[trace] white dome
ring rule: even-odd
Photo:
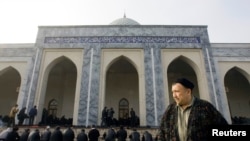
[[[123,18],[120,18],[110,23],[110,25],[140,25],[138,22],[132,19],[128,18],[126,18],[125,14]]]

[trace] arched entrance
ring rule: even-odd
[[[75,95],[76,84],[76,80],[77,72],[75,64],[72,61],[65,57],[61,57],[53,61],[52,63],[53,65],[50,70],[49,73],[47,81],[47,85],[45,95],[44,107],[47,109],[50,115],[49,116],[55,117],[59,119],[62,119],[68,121],[67,124],[72,124],[72,120],[73,116]],[[59,121],[60,123],[63,121]],[[51,121],[46,121],[49,122]]]
[[[244,75],[243,76],[244,71],[239,68],[235,67],[234,67],[227,72],[224,79],[225,89],[227,96],[228,101],[231,115],[232,118],[232,122],[238,124],[246,121],[246,120],[250,120],[250,88],[249,79],[248,81]],[[250,122],[248,121],[249,123],[247,124],[250,124]]]
[[[172,103],[174,101],[172,95],[172,89],[171,91],[172,86],[172,82],[176,80],[176,79],[180,77],[184,77],[188,79],[194,83],[195,87],[193,90],[193,92],[194,96],[199,97],[198,85],[197,81],[197,77],[194,70],[188,62],[190,62],[190,60],[188,58],[181,56],[172,61],[169,66],[167,72],[168,79],[169,95],[170,103]]]
[[[104,104],[108,109],[112,107],[115,110],[114,117],[116,119],[126,118],[126,114],[128,106],[128,102],[130,107],[134,109],[137,115],[139,114],[139,85],[138,74],[136,68],[131,64],[129,59],[123,56],[122,56],[118,58],[111,64],[106,73],[106,81],[105,102]]]
[[[0,91],[1,89],[0,98],[0,115],[8,115],[10,111],[11,108],[16,104],[17,104],[17,100],[19,92],[19,90],[21,82],[21,77],[18,71],[12,67],[8,67],[0,71]],[[21,106],[20,104],[19,106]]]

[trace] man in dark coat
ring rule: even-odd
[[[107,125],[108,127],[112,125],[113,125],[113,116],[115,112],[114,111],[112,107],[111,108],[107,110]]]
[[[136,125],[136,115],[134,110],[132,109],[134,108],[131,108],[130,113],[130,119],[131,127],[135,127]]]
[[[7,134],[6,139],[5,141],[19,141],[20,139],[20,137],[17,131],[18,131],[19,128],[17,127],[13,127],[13,130]]]
[[[140,133],[134,128],[131,134],[129,135],[130,141],[140,141]]]
[[[207,141],[211,133],[209,129],[211,125],[229,125],[225,119],[222,115],[212,104],[207,101],[198,98],[192,95],[192,91],[194,87],[193,83],[185,78],[181,78],[176,80],[176,81],[172,83],[172,91],[175,102],[169,105],[164,113],[161,121],[158,136],[157,134],[158,141],[188,141],[186,140],[193,141]]]
[[[119,141],[126,141],[127,136],[127,132],[122,125],[121,127],[120,125],[120,129],[117,131],[116,136],[118,140]]]
[[[71,127],[69,127],[66,129],[65,130],[63,133],[63,141],[73,141],[75,137],[74,131],[73,131]]]
[[[63,135],[61,131],[59,126],[58,125],[52,133],[50,139],[50,141],[63,141]]]
[[[142,141],[153,141],[153,139],[152,134],[147,131],[145,131],[142,136]]]
[[[29,125],[33,125],[34,119],[37,114],[37,110],[36,105],[34,107],[30,109],[29,114]]]
[[[30,133],[30,129],[25,129],[23,133],[22,133],[20,137],[20,141],[27,141],[28,139],[28,137]]]
[[[100,135],[99,129],[98,131],[95,127],[95,125],[92,125],[92,127],[89,132],[88,135],[89,141],[98,141],[98,139]]]
[[[20,111],[17,116],[18,120],[19,120],[18,123],[19,127],[21,125],[23,125],[23,123],[26,117],[27,119],[28,117],[28,115],[24,112],[26,111],[26,107],[23,107]]]
[[[116,134],[113,128],[109,128],[107,132],[104,132],[103,138],[104,136],[105,141],[115,141],[116,135]]]
[[[41,135],[41,141],[49,141],[50,139],[51,134],[50,127],[51,126],[47,126],[45,130]]]
[[[88,141],[88,138],[86,134],[84,129],[80,130],[82,131],[77,135],[77,141]]]
[[[39,129],[36,129],[30,133],[27,141],[40,141],[40,134]]]
[[[101,126],[107,126],[107,114],[108,116],[107,112],[107,108],[106,105],[102,111],[102,117]]]

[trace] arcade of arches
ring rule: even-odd
[[[145,107],[139,103],[140,96],[139,91],[139,81],[138,70],[130,58],[122,55],[118,56],[108,65],[105,76],[105,89],[103,102],[103,106],[112,107],[115,111],[115,118],[119,119],[122,118],[127,118],[129,115],[129,109],[133,108],[140,118],[140,106]],[[49,114],[58,117],[64,116],[69,118],[73,118],[75,102],[76,82],[77,70],[75,65],[69,58],[61,56],[54,60],[47,69],[48,73],[46,80],[46,89],[43,103],[43,107],[48,109]],[[233,67],[232,69],[228,70],[224,78],[225,89],[230,109],[231,116],[235,116],[250,117],[250,110],[249,112],[250,104],[250,94],[249,96],[250,88],[248,79],[249,75],[241,69],[237,67]],[[6,67],[1,69],[0,78],[1,99],[0,101],[1,107],[7,107],[2,109],[0,115],[7,115],[11,107],[11,106],[15,104],[18,98],[18,94],[21,80],[19,73],[14,67]],[[186,56],[180,56],[171,61],[167,68],[167,77],[169,89],[173,80],[181,76],[186,76],[196,84],[194,91],[195,96],[200,97],[199,92],[196,72],[190,63],[190,59]],[[168,91],[168,98],[170,102],[173,102],[170,88]]]

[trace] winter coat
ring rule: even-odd
[[[121,129],[117,131],[116,136],[118,140],[119,141],[126,141],[127,135],[127,131],[123,129]]]
[[[81,131],[77,136],[77,141],[88,141],[88,138],[85,132]]]
[[[30,134],[27,141],[40,141],[40,134],[38,130],[36,130],[31,133]]]
[[[73,141],[75,137],[74,131],[70,128],[67,128],[63,134],[63,141]]]
[[[6,137],[6,140],[4,141],[19,141],[20,139],[20,137],[18,133],[16,132],[18,131],[11,131],[11,133],[10,131]]]
[[[88,135],[89,141],[98,141],[98,139],[100,135],[99,131],[95,128],[93,128],[89,131]]]
[[[115,131],[113,130],[115,129],[108,129],[107,134],[105,136],[105,141],[115,141],[116,135]]]
[[[50,140],[51,132],[49,129],[47,129],[42,133],[41,137],[41,141],[49,141]]]
[[[61,131],[59,130],[61,129],[55,129],[52,133],[50,139],[50,141],[63,141],[63,135]]]
[[[210,103],[204,100],[197,98],[195,98],[190,113],[188,120],[187,139],[189,141],[207,141],[211,133],[210,132],[209,127],[212,125],[228,125],[227,121],[225,119],[217,109]],[[163,115],[160,125],[158,136],[158,141],[179,141],[178,130],[176,125],[178,124],[178,112],[176,103],[171,103],[167,108],[164,114]]]
[[[130,137],[130,141],[140,141],[140,136],[139,132],[135,131],[134,131],[130,134],[129,139]]]
[[[142,139],[142,141],[153,141],[153,139],[152,134],[151,134],[147,131],[146,130],[143,134]]]
[[[30,134],[29,130],[26,129],[21,135],[20,137],[20,141],[27,141],[28,140],[29,132]]]

